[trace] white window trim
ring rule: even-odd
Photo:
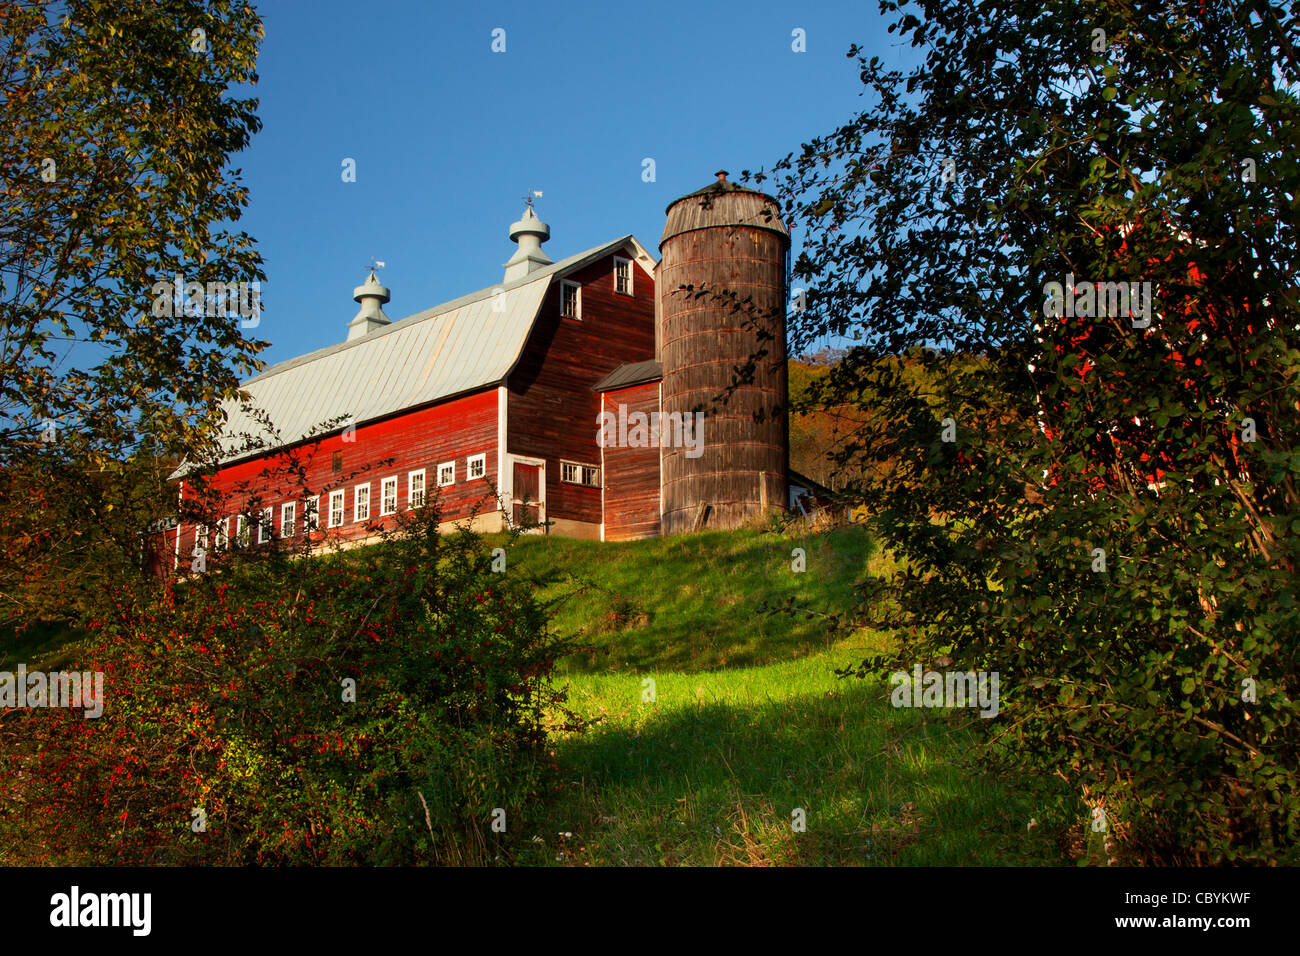
[[[633,264],[631,259],[613,256],[614,266],[614,293],[632,297],[634,293]],[[618,290],[618,267],[621,262],[627,266],[627,289],[625,292]]]
[[[419,469],[408,472],[408,510],[414,510],[420,508],[427,502],[427,492],[426,469]],[[413,484],[416,476],[420,477],[420,501],[418,505],[412,503],[415,499],[413,492],[414,491]]]
[[[471,456],[466,459],[466,480],[486,479],[486,454],[482,453],[477,455]],[[473,465],[476,461],[479,463],[481,471],[477,476],[473,474]]]
[[[438,487],[445,487],[455,485],[455,460],[448,462],[440,463],[437,467],[437,475]],[[451,480],[444,482],[442,479],[443,468],[451,468],[452,472]]]
[[[251,537],[247,522],[246,516],[242,513],[236,516],[236,542],[238,547],[245,547],[249,544]]]
[[[290,501],[282,504],[280,511],[281,513],[281,538],[290,538],[294,536],[297,530],[297,514],[295,501]]]
[[[346,519],[346,502],[345,491],[340,489],[330,493],[329,504],[329,512],[327,518],[327,528],[341,527],[344,523]],[[335,500],[339,502],[339,519],[336,523],[334,519],[335,514],[335,510],[334,506]]]
[[[497,483],[497,510],[505,517],[510,508],[510,502],[512,475],[507,465],[508,405],[508,394],[505,386],[498,386],[497,431],[496,453],[497,461],[496,479]]]
[[[273,507],[269,506],[261,509],[257,539],[259,544],[267,543],[273,539],[274,533],[274,511]]]
[[[369,520],[370,514],[370,493],[371,483],[367,482],[355,486],[354,491],[354,523]],[[363,493],[364,491],[364,514],[362,514]]]
[[[601,468],[598,464],[561,459],[560,466],[560,479],[562,483],[583,487],[596,488],[603,487],[601,479]],[[583,469],[593,469],[596,473],[596,480],[594,484],[590,484],[582,480]],[[565,478],[565,466],[572,466],[578,470],[578,481],[573,481]]]
[[[561,317],[577,321],[581,321],[582,317],[582,288],[581,284],[570,280],[561,280],[561,293],[560,297]],[[563,310],[564,306],[565,290],[571,286],[576,290],[575,300],[576,308],[574,315],[565,315]]]
[[[179,525],[177,526],[174,547],[174,568],[179,569],[180,565],[181,541],[181,537],[183,528]],[[178,484],[178,505],[183,509],[185,498],[185,484],[183,479]],[[196,525],[195,536],[195,546],[197,551],[198,539],[198,530]]]
[[[398,476],[394,475],[383,479],[381,483],[380,510],[380,517],[395,514],[397,509],[398,489]],[[392,504],[391,508],[387,506],[387,490],[390,486],[392,490]]]
[[[309,534],[314,531],[319,530],[319,504],[320,496],[316,495],[304,500],[304,533]]]

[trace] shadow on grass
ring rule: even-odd
[[[53,670],[68,666],[74,662],[80,643],[90,636],[86,633],[64,622],[37,622],[20,631],[11,626],[0,629],[0,670],[11,671],[21,662],[30,669]]]
[[[556,748],[567,786],[545,815],[542,838],[532,849],[535,862],[604,865],[1042,865],[1062,862],[1047,837],[1026,830],[1034,809],[1007,782],[979,767],[977,734],[952,715],[890,708],[882,688],[846,683],[829,692],[801,694],[747,705],[699,699],[674,706],[635,706],[584,734],[561,742]]]

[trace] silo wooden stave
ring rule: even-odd
[[[787,253],[791,242],[773,198],[727,182],[720,172],[718,182],[669,204],[657,275],[660,360],[663,368],[662,410],[667,415],[704,411],[702,455],[690,458],[691,449],[664,444],[661,453],[664,535],[700,528],[733,528],[769,507],[784,507],[787,490],[788,445],[785,305]],[[754,362],[752,381],[726,393],[736,380],[736,371]],[[765,329],[772,337],[760,342],[759,329]],[[693,285],[695,292],[681,291],[684,285]],[[761,346],[767,354],[753,358]]]

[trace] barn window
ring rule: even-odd
[[[596,465],[584,464],[575,462],[561,461],[561,478],[562,482],[593,487],[599,487],[599,469]]]
[[[224,550],[229,545],[228,532],[228,518],[221,518],[216,526],[213,546],[216,551]]]
[[[332,471],[338,473],[342,471],[343,466],[342,455],[342,451],[334,451],[332,454]]]
[[[370,482],[356,486],[354,493],[354,521],[358,522],[368,520],[370,515]]]
[[[422,469],[408,473],[408,508],[415,509],[422,507],[425,503],[425,470]]]
[[[274,535],[273,518],[273,507],[266,507],[262,509],[260,519],[258,530],[258,543],[265,543],[271,541]]]
[[[250,534],[245,515],[241,514],[236,517],[236,539],[239,547],[247,547],[250,539]]]
[[[304,531],[308,534],[319,529],[319,496],[314,496],[304,501]]]
[[[454,484],[455,478],[455,463],[454,461],[440,464],[437,471],[438,479],[438,484],[440,487]]]
[[[296,502],[285,502],[281,508],[281,538],[292,538],[296,532]]]
[[[633,279],[630,259],[614,257],[614,270],[615,292],[629,296],[633,295]]]
[[[580,284],[566,280],[561,281],[561,317],[581,320]]]
[[[393,476],[383,479],[381,487],[381,515],[390,515],[396,512],[397,500],[397,477]]]
[[[343,525],[345,506],[345,493],[342,489],[330,493],[329,506],[328,527],[333,528]]]
[[[482,478],[485,476],[485,453],[467,458],[467,480]]]

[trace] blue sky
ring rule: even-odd
[[[855,62],[844,55],[852,41],[898,66],[912,53],[887,32],[873,2],[824,2],[802,10],[790,3],[552,3],[342,2],[338,0],[270,0],[259,5],[266,31],[254,94],[264,126],[248,150],[231,158],[250,189],[250,206],[237,226],[255,237],[266,263],[261,326],[247,334],[272,342],[261,356],[269,365],[342,340],[357,306],[350,297],[374,257],[388,264],[379,274],[394,296],[385,311],[394,320],[499,281],[514,247],[507,234],[529,188],[544,191],[535,208],[552,229],[545,249],[554,260],[631,232],[655,255],[668,202],[711,181],[713,171],[765,168],[810,138],[833,129],[863,107]],[[356,162],[356,182],[341,180],[345,157]],[[792,51],[794,29],[805,30],[807,52]],[[505,29],[505,53],[491,51],[495,28]],[[642,181],[643,159],[655,160],[655,182]]]

